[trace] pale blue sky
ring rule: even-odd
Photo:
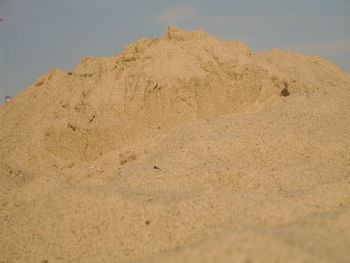
[[[143,37],[163,36],[169,24],[190,30],[200,28],[222,39],[243,41],[256,51],[265,51],[276,48],[322,56],[335,62],[350,73],[350,0],[217,0],[213,1],[155,0],[142,1],[130,0],[126,1],[110,0],[0,0],[0,17],[7,20],[0,23],[0,103],[6,95],[14,96],[21,90],[30,85],[39,77],[45,74],[52,68],[59,68],[67,71],[73,69],[86,56],[111,56],[122,51],[127,44]]]

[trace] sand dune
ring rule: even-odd
[[[0,262],[246,262],[350,262],[350,75],[333,63],[319,57],[276,50],[264,53],[256,53],[243,43],[222,41],[200,30],[189,32],[170,26],[168,32],[162,40],[145,38],[129,45],[123,53],[110,58],[87,57],[71,72],[52,70],[0,109],[0,236]]]

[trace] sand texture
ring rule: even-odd
[[[350,75],[331,62],[319,57],[276,50],[257,54],[243,43],[222,41],[200,30],[189,32],[170,26],[163,39],[141,39],[127,46],[124,53],[108,58],[87,57],[70,73],[55,68],[0,109],[0,263],[25,262],[50,263],[137,262],[141,263],[170,262],[238,262],[242,263],[265,262],[313,262],[350,263]]]

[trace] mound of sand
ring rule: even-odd
[[[0,109],[0,257],[3,262],[262,262],[350,262],[350,75],[334,64],[318,57],[275,50],[264,53],[254,53],[243,43],[222,41],[200,30],[190,32],[170,27],[162,40],[145,38],[129,45],[123,53],[110,58],[87,57],[71,72],[52,70]]]

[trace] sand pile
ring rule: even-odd
[[[6,262],[350,262],[350,75],[334,64],[318,57],[275,50],[264,53],[254,53],[243,43],[222,41],[200,30],[191,32],[170,27],[163,39],[142,39],[128,46],[123,53],[110,58],[85,58],[72,73],[54,69],[0,109],[0,205],[0,258]]]

